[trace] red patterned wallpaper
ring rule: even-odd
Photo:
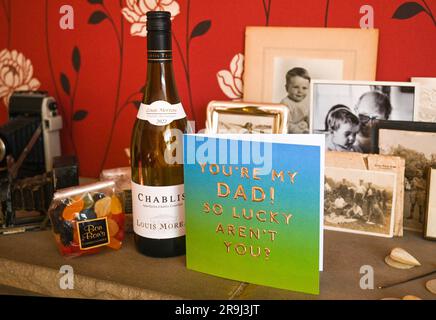
[[[247,25],[266,26],[335,27],[359,27],[361,6],[370,5],[374,10],[374,26],[380,29],[380,38],[377,80],[396,81],[408,81],[411,76],[436,77],[436,19],[436,1],[431,0],[326,0],[84,0],[0,0],[0,122],[6,122],[8,97],[14,89],[46,89],[59,102],[64,122],[62,134],[62,147],[64,154],[77,154],[80,162],[81,176],[97,177],[102,169],[128,165],[124,149],[130,144],[130,135],[146,74],[146,35],[143,28],[145,11],[164,9],[173,12],[175,72],[182,101],[190,118],[196,120],[198,129],[204,127],[206,104],[213,99],[233,99],[238,97],[242,89],[241,75],[243,58],[244,30]],[[68,4],[74,11],[74,29],[62,30],[60,23],[70,23],[61,8]]]

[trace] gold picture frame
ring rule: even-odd
[[[279,134],[287,134],[287,124],[289,116],[289,110],[284,104],[264,104],[245,102],[223,101],[212,101],[208,104],[207,111],[206,129],[208,133],[219,134],[229,133],[248,134],[258,133]]]

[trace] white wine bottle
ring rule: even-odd
[[[169,12],[159,11],[147,12],[147,44],[148,52],[147,79],[143,101],[138,112],[132,135],[131,146],[132,198],[133,219],[135,243],[138,251],[145,255],[155,257],[171,257],[185,254],[184,186],[182,155],[183,134],[187,128],[187,119],[179,98],[175,82],[172,61],[171,28],[171,16]]]

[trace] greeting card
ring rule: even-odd
[[[184,156],[187,268],[194,270],[239,281],[314,294],[319,294],[319,271],[322,264],[322,218],[324,186],[324,135],[264,135],[185,135]]]

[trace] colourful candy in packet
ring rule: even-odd
[[[107,247],[117,250],[121,248],[124,237],[124,233],[125,215],[122,209],[121,201],[115,192],[115,183],[112,181],[103,181],[87,185],[59,190],[55,194],[48,213],[50,218],[57,245],[61,254],[68,257],[73,257],[100,252],[102,248]]]

